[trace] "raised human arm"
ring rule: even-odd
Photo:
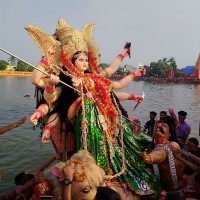
[[[20,126],[24,123],[25,123],[28,116],[23,117],[22,119],[15,123],[11,124],[7,126],[1,127],[0,130],[0,135],[15,128]]]
[[[124,57],[125,57],[129,54],[127,54],[128,49],[124,49],[122,53],[117,56],[107,68],[102,70],[101,73],[102,74],[107,78],[108,77],[109,77],[115,73],[118,69]]]
[[[56,154],[46,161],[33,172],[32,174],[34,174],[34,175],[39,173],[40,172],[44,171],[52,162],[61,158],[61,157],[58,153]]]
[[[113,80],[113,89],[115,90],[119,90],[124,88],[130,84],[137,76],[141,76],[145,74],[146,73],[146,69],[145,68],[141,68],[141,70],[139,67],[139,69],[134,72],[133,72],[119,81],[118,82],[114,82]]]
[[[174,109],[170,109],[170,107],[168,110],[170,114],[171,117],[173,118],[175,126],[179,125],[178,124],[178,119],[175,113],[174,114]]]
[[[42,181],[42,180],[44,176],[44,174],[43,173],[39,173],[35,175],[33,179],[29,180],[28,182],[23,185],[19,185],[14,188],[14,189],[6,193],[7,194],[0,195],[0,200],[6,200],[15,199],[15,197],[16,197],[30,188],[37,183]]]
[[[178,149],[171,145],[169,145],[169,146],[173,153],[175,158],[176,158],[180,161],[186,166],[192,169],[192,170],[200,172],[200,170],[199,166],[197,166],[189,161],[188,161],[181,156],[180,153],[181,153],[187,157],[191,158],[192,159],[198,164],[200,164],[200,158],[197,157],[192,154],[188,153],[181,149]]]
[[[187,152],[182,149],[180,149],[180,153],[186,156],[187,157],[191,158],[193,160],[199,165],[200,165],[200,158],[192,154]]]
[[[26,183],[23,185],[22,185],[20,189],[21,193],[32,187],[34,185],[40,182],[42,182],[42,181],[44,177],[44,173],[42,172],[37,172],[39,173],[35,173],[34,177]]]

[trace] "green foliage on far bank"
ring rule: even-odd
[[[14,56],[10,56],[7,62],[3,60],[0,60],[0,70],[5,70],[7,69],[7,65],[9,65],[9,63],[8,62],[10,62],[10,65],[15,66],[16,64],[17,61],[17,66],[16,65],[15,71],[23,71],[32,72],[33,70],[33,68],[23,62],[18,60],[18,62],[17,60]]]
[[[146,73],[145,77],[159,77],[161,78],[166,77],[167,72],[170,70],[175,70],[176,74],[179,74],[180,76],[180,70],[177,69],[177,67],[175,59],[172,57],[169,59],[165,58],[161,59],[156,62],[152,62],[151,61],[150,66],[145,65],[144,67],[146,68]]]
[[[20,61],[17,62],[17,66],[15,70],[16,71],[25,71],[32,72],[33,70],[33,68],[26,64]]]
[[[178,71],[175,59],[176,58],[171,57],[170,59],[164,58],[150,63],[150,66],[145,65],[144,67],[146,68],[146,73],[145,77],[159,77],[161,78],[166,77],[167,72],[170,70],[174,69],[175,71],[175,76],[178,77],[183,76],[183,74],[179,69]],[[16,71],[25,71],[32,72],[33,70],[33,68],[26,64],[20,61],[17,61],[17,66],[15,70]],[[131,72],[120,66],[116,73],[118,75],[127,75],[131,73]],[[9,63],[3,60],[0,60],[0,70],[6,70],[7,65],[9,65]],[[15,62],[16,64],[16,60],[12,55],[8,60],[12,66]],[[99,66],[101,70],[106,68],[110,65],[106,63],[101,63]]]
[[[6,70],[8,63],[6,61],[2,60],[0,60],[0,70]]]

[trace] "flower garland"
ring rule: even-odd
[[[115,179],[119,176],[123,174],[126,175],[126,171],[125,173],[126,168],[126,164],[124,154],[124,147],[123,136],[123,132],[124,126],[122,124],[123,119],[122,116],[121,110],[120,110],[116,101],[114,97],[114,94],[113,96],[114,104],[115,104],[117,111],[116,109],[117,114],[119,117],[120,132],[121,144],[122,145],[121,149],[122,157],[122,167],[119,173],[118,173],[114,175],[110,174],[111,175],[107,175],[104,177],[110,181],[115,181]],[[112,161],[112,156],[111,159]]]
[[[101,72],[98,65],[97,66],[96,58],[94,56],[92,50],[91,52],[91,48],[89,48],[88,55],[89,62],[91,69],[91,70],[94,75],[96,70],[97,74],[100,74]]]
[[[85,114],[84,103],[83,84],[86,88],[86,90],[90,92],[95,102],[95,104],[98,109],[100,114],[104,116],[107,127],[103,131],[103,135],[105,143],[107,147],[107,151],[108,169],[109,174],[104,177],[109,180],[114,180],[119,176],[125,173],[126,165],[124,157],[124,149],[123,134],[122,117],[121,112],[115,100],[115,107],[110,96],[110,87],[112,82],[104,77],[96,74],[96,72],[100,75],[100,71],[93,54],[89,48],[89,55],[88,55],[90,67],[91,67],[92,74],[83,74],[78,71],[71,62],[71,59],[68,58],[67,54],[62,51],[61,54],[64,66],[69,70],[64,73],[70,77],[75,76],[81,79],[81,85],[82,102],[81,104],[82,108],[82,112],[81,114],[83,118],[81,122],[82,137],[83,145],[84,149],[87,149],[87,131],[88,133]],[[110,167],[114,156],[114,149],[112,141],[114,133],[116,122],[116,115],[120,116],[120,127],[121,133],[120,135],[122,147],[122,168],[119,173],[113,175],[113,171]],[[109,128],[108,116],[111,121],[111,128]],[[90,80],[91,78],[94,82],[95,86],[94,87]],[[108,147],[108,142],[110,147],[110,153]],[[108,155],[111,155],[109,160]],[[115,108],[116,105],[117,111]],[[98,90],[98,95],[97,93]]]
[[[79,175],[78,173],[75,173],[73,177],[73,181],[76,182],[84,182],[86,180],[86,176],[87,172],[85,171],[83,171],[82,174]],[[82,166],[82,170],[85,170],[85,166],[86,168],[85,163],[84,165],[81,161],[73,160],[72,163],[77,164],[83,165]]]
[[[111,129],[109,134],[112,138],[112,136],[114,133],[115,112],[115,109],[110,96],[110,87],[112,82],[104,77],[95,74],[83,74],[78,71],[71,62],[71,59],[68,58],[66,52],[65,54],[63,50],[61,53],[63,63],[68,69],[71,73],[76,75],[79,77],[81,77],[87,81],[88,81],[88,78],[90,78],[94,81],[95,85],[95,87],[94,88],[90,82],[89,91],[92,92],[94,98],[97,104],[97,106],[100,106],[105,116],[108,115],[108,117],[112,119],[111,125],[112,123]],[[94,54],[90,53],[91,61],[92,59],[91,65],[94,64],[95,66],[95,70],[100,72],[99,68],[97,67],[95,59],[94,60],[93,55]],[[99,98],[96,92],[97,90],[101,99],[100,101]],[[65,74],[66,74],[70,73],[66,71]],[[94,69],[93,72],[94,73]]]

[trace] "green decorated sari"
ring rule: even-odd
[[[148,165],[143,162],[142,156],[137,152],[142,152],[148,143],[145,137],[140,136],[136,137],[133,133],[133,128],[128,120],[124,119],[122,123],[124,127],[123,132],[124,152],[124,156],[126,163],[126,174],[123,174],[118,177],[117,180],[118,181],[127,187],[133,190],[140,195],[146,195],[150,194],[155,193],[156,196],[160,193],[161,189],[160,185],[157,179]],[[94,157],[99,167],[103,168],[107,175],[111,169],[115,175],[120,172],[122,168],[122,153],[121,149],[122,145],[120,137],[116,137],[113,142],[114,150],[114,155],[110,160],[110,147],[108,142],[104,138],[103,133],[98,117],[98,113],[95,107],[90,100],[87,99],[85,102],[85,109],[86,117],[88,125],[87,144],[87,149]],[[77,150],[83,149],[82,144],[82,136],[80,128],[81,120],[82,122],[81,109],[75,121],[75,130],[77,141]]]

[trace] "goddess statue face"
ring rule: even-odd
[[[160,121],[156,123],[156,125],[154,133],[155,140],[157,140],[161,138],[165,138],[168,139],[169,137],[169,127],[167,123],[161,122]]]
[[[80,73],[84,73],[84,71],[88,69],[89,63],[88,62],[88,58],[85,54],[81,54],[80,57],[79,55],[75,61],[75,66]]]

